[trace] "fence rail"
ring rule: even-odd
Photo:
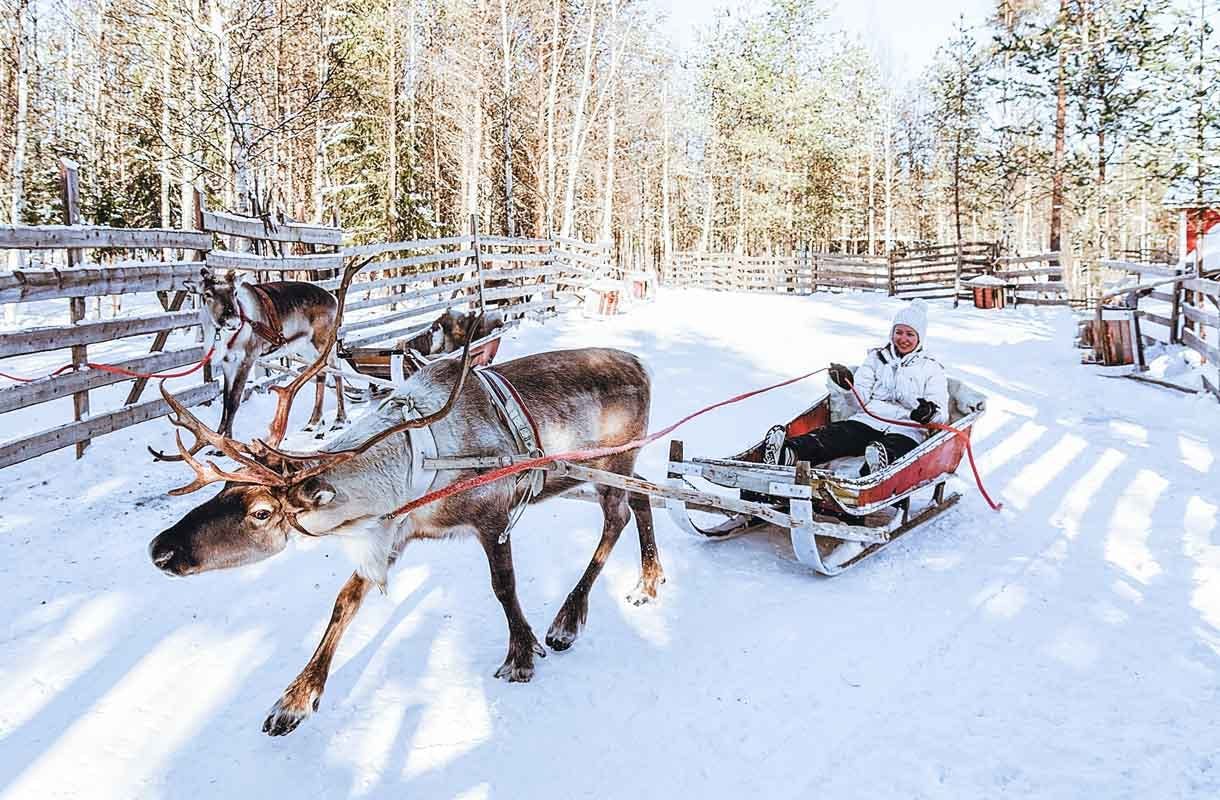
[[[749,256],[727,253],[676,253],[663,272],[664,280],[673,285],[723,290],[737,290],[806,295],[820,290],[857,289],[880,291],[894,296],[917,297],[955,297],[961,294],[960,282],[993,271],[995,248],[991,243],[968,242],[960,245],[936,246],[896,252],[887,257],[805,252],[787,256]]]
[[[171,331],[197,328],[200,314],[187,306],[188,289],[203,267],[239,270],[278,277],[294,272],[331,291],[339,286],[338,272],[351,258],[372,259],[350,288],[347,323],[341,332],[345,347],[373,345],[411,336],[443,310],[485,307],[501,311],[507,319],[556,312],[595,283],[623,282],[610,266],[609,245],[568,238],[516,238],[470,235],[343,247],[344,230],[333,226],[308,225],[206,210],[196,193],[194,213],[187,209],[188,230],[112,228],[79,224],[75,200],[78,190],[75,167],[66,160],[60,169],[66,224],[50,226],[0,226],[0,250],[66,251],[66,266],[47,268],[45,259],[35,268],[0,272],[0,303],[13,306],[51,300],[68,300],[68,323],[0,332],[0,360],[70,350],[70,370],[25,382],[0,381],[0,413],[24,411],[55,400],[73,397],[73,421],[0,443],[0,468],[74,444],[79,458],[92,439],[169,413],[163,398],[140,402],[148,381],[89,367],[89,348],[131,337],[152,336],[147,354],[126,352],[113,366],[147,375],[199,363],[206,350],[196,343],[167,349]],[[156,293],[158,311],[150,313],[145,299],[141,313],[108,320],[85,321],[85,299]],[[188,407],[212,401],[221,390],[205,364],[201,383],[173,393]],[[90,412],[90,392],[130,382],[126,401],[117,408]],[[84,265],[84,251],[103,251],[93,257],[108,263]],[[0,370],[27,374],[6,360]],[[152,251],[144,261],[134,251]],[[173,261],[172,250],[185,254]]]

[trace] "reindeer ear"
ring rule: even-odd
[[[293,505],[306,510],[315,510],[326,506],[332,503],[337,493],[332,484],[323,477],[314,477],[309,479],[302,484],[294,488],[292,497]]]

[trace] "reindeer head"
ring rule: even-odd
[[[201,271],[201,278],[196,287],[203,299],[203,308],[217,329],[237,330],[242,324],[242,315],[237,302],[237,289],[245,280],[244,276],[239,276],[236,271],[230,270],[220,280],[205,266]]]
[[[352,520],[352,509],[363,504],[332,482],[336,468],[371,450],[377,444],[410,429],[426,427],[447,415],[462,391],[469,365],[469,346],[465,349],[459,374],[444,405],[434,413],[385,426],[355,447],[299,455],[278,449],[288,422],[288,415],[295,393],[323,368],[331,346],[287,387],[275,387],[280,394],[268,441],[241,442],[221,435],[202,423],[161,386],[162,395],[173,410],[171,423],[196,435],[195,443],[189,450],[178,435],[179,460],[186,461],[197,474],[194,481],[169,493],[175,495],[187,494],[214,482],[226,482],[220,492],[194,509],[153,539],[148,550],[155,566],[172,575],[183,575],[249,564],[282,552],[294,531],[309,536],[326,535]],[[197,460],[194,456],[204,445],[212,445],[239,465],[235,470],[224,470],[214,463]],[[348,280],[347,276],[341,289],[340,307]],[[360,514],[367,516],[370,509],[360,508]]]

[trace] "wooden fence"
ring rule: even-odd
[[[77,224],[75,169],[67,163],[64,172],[65,226],[0,226],[0,250],[22,250],[28,255],[58,251],[68,254],[65,265],[0,272],[0,305],[68,299],[69,323],[0,333],[0,371],[25,375],[30,370],[12,366],[12,359],[63,350],[70,370],[24,383],[0,379],[0,415],[72,396],[74,418],[68,423],[0,442],[0,469],[75,444],[79,458],[92,439],[169,413],[168,405],[160,398],[140,402],[148,381],[91,368],[89,348],[138,336],[153,336],[149,353],[109,364],[142,374],[198,365],[205,353],[202,343],[165,350],[171,331],[197,328],[200,312],[186,308],[187,282],[198,278],[200,267],[251,271],[262,279],[309,279],[333,291],[339,285],[338,273],[349,258],[375,257],[349,290],[346,323],[340,333],[344,346],[353,347],[407,339],[445,309],[501,308],[507,318],[557,311],[575,302],[577,293],[597,280],[613,279],[606,247],[569,239],[525,239],[470,235],[422,241],[384,243],[344,248],[341,228],[287,223],[197,209],[188,230],[120,229]],[[156,295],[156,311],[107,320],[85,321],[84,297]],[[207,364],[198,380],[173,393],[188,407],[210,402],[221,392]],[[90,391],[131,381],[126,400],[118,407],[100,412],[90,407]],[[127,260],[86,267],[85,251],[121,249]],[[281,371],[251,382],[251,390],[284,379]],[[181,258],[164,258],[170,250],[181,252]],[[227,243],[228,250],[215,246],[218,239]]]
[[[958,245],[932,246],[893,252],[890,256],[858,256],[809,252],[786,256],[746,256],[724,253],[677,253],[663,271],[662,280],[669,285],[711,289],[805,295],[821,290],[854,289],[883,292],[893,296],[934,298],[962,296],[960,282],[993,271],[996,247],[990,243],[969,242]]]

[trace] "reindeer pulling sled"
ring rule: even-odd
[[[787,529],[796,559],[822,575],[833,576],[874,554],[899,537],[945,511],[960,499],[960,493],[946,494],[946,483],[962,461],[970,431],[986,409],[984,396],[954,379],[949,380],[951,406],[949,426],[962,434],[939,430],[901,459],[873,474],[859,478],[860,458],[839,459],[819,468],[802,461],[791,467],[762,464],[763,442],[730,458],[686,458],[682,441],[671,441],[667,477],[666,505],[673,519],[682,529],[702,538],[721,541],[776,526]],[[792,438],[848,417],[860,409],[854,398],[831,394],[787,423],[787,435]],[[739,491],[738,499],[695,487],[692,478]],[[725,516],[718,524],[697,523],[690,512]]]

